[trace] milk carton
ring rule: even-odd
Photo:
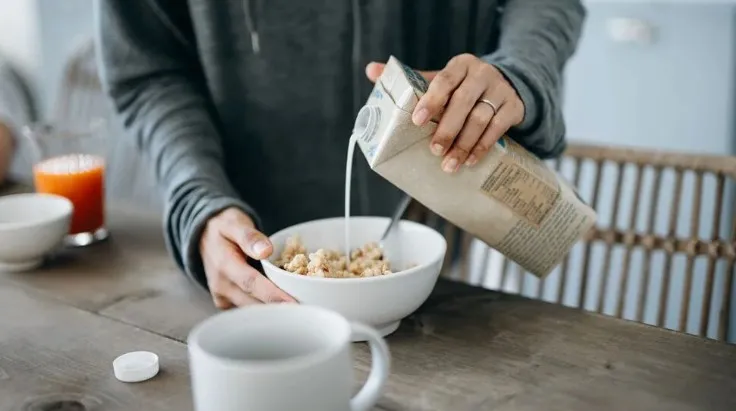
[[[543,277],[553,270],[581,237],[594,225],[597,217],[595,211],[581,200],[576,191],[543,162],[509,138],[503,136],[485,158],[472,167],[462,167],[458,172],[450,174],[443,172],[440,167],[441,157],[433,156],[429,149],[429,142],[437,126],[436,119],[421,127],[412,124],[411,115],[420,97],[427,91],[428,83],[423,77],[391,56],[368,100],[357,116],[354,133],[358,135],[358,144],[373,170],[437,214],[473,235],[535,275]]]

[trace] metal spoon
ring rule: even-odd
[[[390,261],[395,265],[402,264],[400,242],[396,241],[389,241],[395,239],[395,234],[398,228],[398,224],[406,210],[412,199],[409,195],[405,195],[403,199],[400,201],[395,210],[391,220],[380,240],[379,245],[383,251],[384,260]]]

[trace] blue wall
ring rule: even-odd
[[[579,50],[567,69],[566,100],[565,109],[571,138],[605,143],[668,148],[689,151],[702,151],[716,153],[733,152],[735,142],[733,137],[734,47],[736,36],[733,5],[610,4],[597,2],[588,6],[588,21]],[[614,43],[608,36],[606,22],[615,17],[641,18],[656,27],[655,41],[648,45]]]
[[[37,86],[39,102],[38,106],[44,119],[50,114],[55,101],[65,61],[80,43],[93,34],[92,0],[36,0],[38,3],[42,62],[38,76],[39,82]]]
[[[733,154],[736,147],[733,116],[736,65],[734,56],[736,35],[734,6],[726,4],[636,4],[597,2],[588,6],[589,16],[580,49],[567,69],[565,110],[570,138],[574,140],[615,145],[664,148],[688,152]],[[609,36],[607,25],[610,19],[620,17],[641,19],[655,27],[655,40],[649,44],[616,43]],[[677,327],[686,260],[677,256],[671,269],[673,298],[668,301],[667,327]],[[698,329],[706,265],[702,259],[695,262],[688,331]],[[668,172],[663,180],[655,227],[657,233],[664,234],[667,229],[667,218],[674,188],[674,173]],[[661,284],[664,255],[658,252],[652,265],[651,290],[647,297],[646,319],[653,321]],[[704,182],[704,200],[701,204],[700,237],[706,236],[712,224],[715,186],[715,178],[706,178]],[[694,179],[688,175],[684,182],[677,234],[688,238]],[[599,210],[601,223],[612,224],[613,182],[616,167],[610,166],[604,171],[603,186],[612,188],[602,194]],[[634,169],[628,169],[624,177],[623,204],[616,226],[622,229],[627,227],[626,217],[633,199]],[[607,299],[612,302],[619,291],[617,287],[623,250],[614,252]],[[652,180],[650,173],[644,180],[644,194],[636,227],[645,230]],[[725,267],[717,266],[712,316],[722,300]],[[584,196],[590,197],[594,178],[593,167],[589,166],[584,174],[581,189]],[[638,283],[641,274],[642,254],[634,253],[630,286]],[[594,249],[591,273],[601,271],[603,254],[601,249]],[[736,339],[736,305],[731,314],[731,340]],[[598,292],[599,275],[590,281],[589,290]],[[590,297],[586,306],[590,308],[597,306],[597,298]],[[575,250],[573,261],[581,262],[580,250]],[[629,317],[634,315],[634,306],[628,306],[626,312]],[[638,290],[630,288],[626,291],[633,299]],[[715,335],[715,324],[710,324],[709,335]],[[606,304],[605,312],[612,312],[614,304]],[[579,284],[579,278],[569,286],[574,290]],[[732,290],[732,300],[736,299],[736,290]]]

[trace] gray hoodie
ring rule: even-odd
[[[96,0],[96,24],[103,83],[130,134],[153,167],[166,204],[165,228],[167,243],[178,264],[199,283],[206,283],[197,244],[206,219],[226,207],[237,206],[252,215],[261,229],[268,234],[295,223],[342,214],[345,152],[355,116],[373,87],[363,73],[369,61],[385,61],[391,53],[408,65],[425,70],[441,69],[452,56],[470,52],[501,69],[525,103],[526,119],[509,134],[530,150],[543,157],[557,156],[565,147],[560,91],[562,69],[576,48],[585,14],[580,0],[194,0]],[[367,168],[365,159],[357,155],[353,186],[354,214],[388,215],[399,198],[399,191]]]
[[[0,121],[8,127],[12,133],[14,150],[10,170],[0,170],[0,176],[4,172],[8,172],[7,176],[14,180],[21,180],[26,183],[30,179],[32,159],[27,151],[19,149],[24,145],[20,135],[22,127],[32,122],[35,118],[35,109],[30,91],[26,82],[12,66],[9,61],[0,56]]]

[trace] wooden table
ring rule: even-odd
[[[393,354],[393,371],[378,410],[562,410],[566,411],[589,410],[736,410],[736,347],[572,309],[501,294],[441,280],[433,297],[388,340]],[[119,207],[110,213],[111,240],[82,250],[67,251],[36,272],[0,275],[0,411],[79,410],[75,408],[51,408],[50,404],[63,400],[83,403],[87,410],[192,410],[185,339],[191,326],[215,312],[209,297],[180,275],[166,253],[158,217]],[[110,362],[119,354],[143,348],[160,354],[162,371],[155,379],[140,384],[124,384],[114,379]],[[358,379],[366,378],[370,356],[363,345],[355,345]]]

